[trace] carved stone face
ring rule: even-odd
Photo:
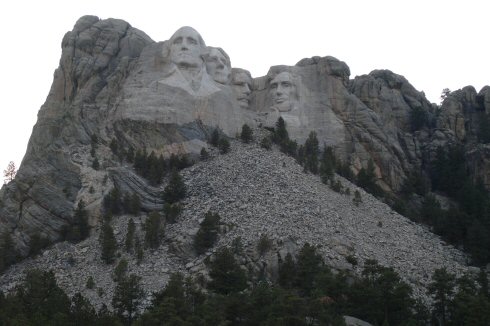
[[[232,88],[235,94],[237,102],[239,103],[240,108],[246,109],[249,107],[250,101],[251,90],[252,80],[250,76],[246,72],[242,71],[232,73]]]
[[[270,83],[269,90],[273,105],[277,109],[282,112],[291,111],[293,104],[292,102],[296,100],[296,86],[293,81],[293,76],[288,72],[280,72]]]
[[[229,60],[225,56],[219,49],[215,48],[209,48],[209,53],[205,56],[206,66],[208,72],[213,78],[217,82],[221,84],[228,84],[230,79],[231,72],[231,68]]]
[[[204,45],[200,43],[202,39],[197,31],[190,27],[182,27],[174,33],[174,34],[170,39],[170,60],[179,67],[198,67],[202,65],[202,60],[201,56]]]

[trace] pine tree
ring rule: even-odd
[[[114,260],[115,254],[117,250],[117,242],[112,228],[109,221],[104,221],[102,225],[99,237],[99,241],[101,248],[101,259],[107,264],[111,264]]]
[[[168,203],[172,204],[177,202],[184,198],[186,194],[186,186],[177,170],[173,170],[168,185],[165,187],[163,197],[164,195],[164,200]]]
[[[281,144],[286,142],[289,140],[289,136],[286,128],[286,124],[283,118],[279,117],[276,123],[273,136],[273,139],[276,144]]]
[[[218,147],[219,142],[220,138],[220,134],[218,129],[216,128],[215,128],[212,133],[209,142],[210,144],[215,147]]]
[[[89,236],[90,228],[89,224],[88,223],[88,213],[85,208],[85,204],[83,200],[80,200],[75,211],[74,216],[74,221],[75,225],[78,229],[79,237],[80,238],[76,240],[81,240],[85,239]]]
[[[213,246],[218,236],[220,217],[217,213],[215,215],[211,211],[207,212],[203,221],[201,222],[200,227],[194,238],[194,247],[198,255],[199,254],[203,254],[207,250]]]
[[[200,152],[200,156],[201,160],[205,161],[205,160],[209,159],[209,154],[206,150],[203,146]]]
[[[253,139],[253,132],[251,128],[246,124],[243,124],[241,133],[240,135],[242,142],[246,143],[250,143]]]
[[[145,245],[150,248],[154,249],[158,248],[160,244],[162,233],[162,223],[160,213],[153,211],[149,215],[144,225],[145,235]]]
[[[174,204],[166,203],[163,209],[165,218],[165,222],[171,224],[175,223],[182,210],[182,206],[178,203]]]
[[[130,199],[129,212],[129,213],[133,215],[136,215],[140,212],[141,208],[141,201],[139,196],[135,193],[133,193]]]
[[[132,274],[128,277],[125,277],[117,284],[112,302],[113,306],[119,317],[125,320],[127,326],[131,325],[133,321],[138,314],[138,309],[140,305],[144,295],[144,291],[141,287],[140,282],[141,278],[134,274]]]
[[[128,253],[129,252],[133,249],[134,244],[135,230],[135,224],[132,218],[128,220],[128,222],[126,238],[125,239],[125,249]]]
[[[117,265],[116,266],[113,273],[113,280],[118,283],[122,281],[126,276],[126,274],[128,270],[128,263],[126,259],[121,259]]]
[[[235,293],[243,290],[247,287],[246,276],[245,272],[240,267],[236,261],[231,251],[226,246],[217,252],[215,257],[211,262],[209,275],[211,279],[209,283],[209,288],[217,293],[226,295],[231,293]]]
[[[230,143],[227,138],[223,137],[219,140],[218,148],[219,148],[221,154],[225,154],[229,152],[231,147],[230,144]]]
[[[306,140],[304,148],[305,148],[305,166],[307,170],[314,174],[318,174],[318,161],[319,143],[317,137],[316,132],[312,131],[309,135],[308,139]]]
[[[448,272],[445,268],[435,270],[432,276],[432,281],[429,285],[428,290],[429,295],[433,296],[434,302],[434,312],[436,316],[440,319],[441,326],[445,326],[448,318],[448,308],[453,297],[456,283],[455,280],[455,275]]]
[[[336,159],[332,148],[325,145],[324,146],[320,163],[320,176],[323,183],[327,184],[329,180],[332,180],[334,175],[335,167],[336,163]]]

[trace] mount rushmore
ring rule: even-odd
[[[440,107],[431,103],[403,77],[387,70],[379,70],[351,79],[347,64],[331,56],[301,59],[295,66],[272,66],[266,76],[253,78],[247,70],[233,67],[231,59],[222,48],[206,45],[202,36],[192,27],[180,27],[167,41],[157,42],[123,20],[84,16],[77,21],[72,31],[66,33],[62,41],[62,55],[48,96],[41,108],[16,179],[0,189],[0,231],[10,233],[20,251],[27,254],[29,237],[34,232],[40,232],[53,241],[60,239],[60,231],[72,218],[77,203],[83,199],[92,213],[100,210],[102,196],[91,194],[89,188],[109,177],[109,184],[130,182],[109,172],[113,168],[119,168],[119,175],[130,175],[131,169],[114,159],[108,146],[113,138],[125,146],[167,156],[174,154],[197,154],[206,145],[210,131],[218,128],[228,137],[235,137],[245,123],[255,128],[273,127],[280,116],[286,123],[290,137],[302,144],[312,131],[316,132],[320,144],[332,147],[335,153],[355,174],[372,160],[379,186],[389,192],[397,192],[408,175],[429,160],[437,146],[452,143],[465,143],[470,160],[471,173],[490,185],[490,168],[486,145],[475,143],[479,116],[490,112],[490,87],[485,87],[478,94],[472,86],[453,92]],[[411,125],[411,114],[416,109],[427,113],[431,124],[414,131]],[[97,139],[96,155],[102,167],[97,171],[92,168],[91,148],[93,139]],[[90,223],[96,225],[98,216],[95,212]],[[148,199],[147,210],[152,207]]]

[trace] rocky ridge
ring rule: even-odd
[[[121,257],[129,260],[129,272],[142,276],[142,284],[148,296],[145,304],[150,302],[150,293],[162,289],[171,273],[179,271],[196,276],[200,274],[206,275],[205,258],[220,246],[228,246],[239,236],[244,248],[240,261],[246,269],[257,271],[264,269],[272,279],[277,271],[278,255],[284,258],[288,252],[294,255],[305,242],[316,245],[327,263],[336,270],[349,270],[359,273],[363,261],[373,258],[383,265],[393,267],[413,288],[417,297],[426,298],[426,286],[434,269],[443,267],[460,275],[469,270],[465,265],[465,257],[461,252],[446,244],[423,227],[412,222],[351,183],[337,176],[344,186],[361,193],[363,202],[359,206],[353,205],[352,196],[334,192],[315,175],[305,174],[295,160],[277,151],[267,151],[254,144],[246,145],[233,141],[231,152],[223,156],[214,151],[210,160],[199,162],[181,172],[188,189],[188,195],[182,202],[184,209],[176,224],[166,224],[163,244],[156,251],[146,250],[143,262],[138,266],[134,257],[120,250]],[[59,283],[70,295],[80,291],[100,308],[102,303],[109,305],[115,285],[111,278],[114,265],[106,265],[101,262],[97,231],[95,229],[91,237],[75,245],[64,242],[56,244],[36,258],[30,258],[8,269],[0,278],[0,289],[9,290],[21,279],[23,271],[30,268],[53,269]],[[196,256],[192,250],[192,240],[207,210],[220,213],[222,225],[220,237],[214,249],[201,256]],[[129,216],[113,217],[113,225],[120,249],[122,248]],[[259,239],[265,233],[273,242],[273,249],[260,257],[256,248]],[[102,288],[104,293],[87,289],[85,285],[89,275],[94,278],[96,288]],[[141,240],[142,236],[141,226],[146,217],[144,214],[134,218]],[[361,265],[355,267],[346,261],[347,256],[355,257]]]

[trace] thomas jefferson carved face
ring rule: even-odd
[[[233,68],[232,71],[232,88],[234,92],[240,108],[244,109],[248,109],[250,101],[251,88],[252,82],[251,76],[249,72],[245,70],[241,69],[237,69]]]
[[[170,51],[170,60],[179,67],[197,67],[202,66],[203,62],[201,55],[205,46],[203,39],[197,31],[190,27],[185,26],[175,32],[169,41]]]
[[[228,84],[230,79],[231,71],[231,65],[230,60],[227,54],[221,49],[212,47],[208,47],[208,52],[205,56],[206,67],[208,72],[212,77],[215,81],[221,84]]]
[[[281,112],[290,111],[293,107],[293,102],[297,100],[296,90],[295,79],[291,73],[287,72],[281,72],[271,81],[269,86],[269,90],[273,105],[276,108]]]

